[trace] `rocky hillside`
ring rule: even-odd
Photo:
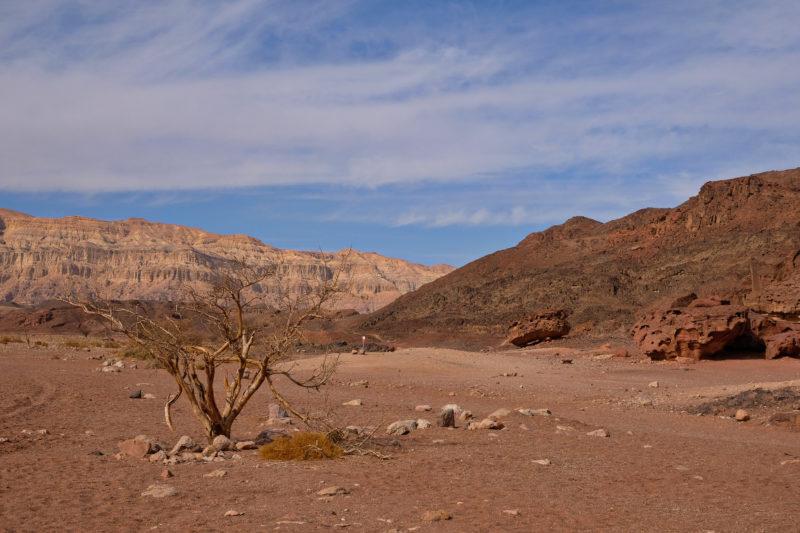
[[[420,335],[424,331],[459,331],[465,333],[503,335],[508,325],[520,317],[541,309],[563,307],[573,311],[569,321],[580,330],[590,327],[605,330],[629,327],[642,307],[661,299],[692,291],[702,296],[716,294],[758,310],[796,318],[800,309],[800,168],[706,183],[695,197],[672,209],[644,209],[607,224],[581,217],[530,235],[514,247],[483,257],[401,298],[370,316],[361,326],[388,336]]]
[[[193,228],[149,222],[141,219],[109,222],[79,217],[44,219],[0,208],[0,301],[22,304],[35,304],[71,291],[82,293],[93,291],[114,299],[176,300],[180,298],[185,284],[205,285],[212,278],[214,271],[234,259],[241,259],[250,264],[264,265],[270,262],[281,262],[280,276],[263,284],[262,289],[269,294],[278,294],[278,286],[296,288],[305,281],[327,276],[346,259],[350,266],[347,278],[353,294],[337,302],[337,308],[353,308],[363,312],[377,309],[454,269],[446,265],[428,267],[370,253],[342,251],[334,254],[279,250],[251,237],[240,235],[219,235]]]

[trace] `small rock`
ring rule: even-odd
[[[236,443],[235,448],[237,451],[250,450],[255,449],[257,444],[253,441],[240,441]]]
[[[562,358],[561,361],[562,364],[572,364],[573,360],[572,359]]]
[[[500,408],[495,411],[486,418],[488,418],[493,420],[497,420],[501,418],[503,418],[509,415],[511,411],[508,409],[504,408]]]
[[[284,430],[269,429],[265,429],[258,434],[255,440],[255,445],[260,446],[273,442],[275,438],[287,436],[287,432]]]
[[[144,399],[156,399],[156,395],[151,393],[146,393],[142,395],[143,400]]]
[[[105,455],[102,452],[98,450],[94,450],[96,451],[89,452],[88,455],[101,456]]]
[[[611,436],[610,435],[608,431],[602,428],[586,433],[586,435],[596,437],[602,437],[606,438]]]
[[[446,521],[451,519],[452,515],[446,511],[442,509],[435,510],[429,510],[422,513],[421,518],[424,522]]]
[[[520,516],[521,514],[519,510],[515,509],[507,509],[502,512],[511,516]]]
[[[550,460],[548,459],[541,459],[537,460],[532,460],[533,463],[545,466],[548,466],[552,464]]]
[[[138,389],[129,395],[130,400],[131,399],[141,399],[142,397],[142,393],[141,389]]]
[[[451,391],[451,392],[448,393],[448,396],[453,397],[457,396],[456,395],[456,393]]]
[[[465,410],[459,415],[458,419],[463,422],[463,421],[467,421],[471,420],[475,417],[474,416],[472,412],[468,410]]]
[[[125,363],[122,361],[118,361],[113,364],[114,367],[121,368],[119,369],[125,368]]]
[[[657,381],[653,381],[648,384],[648,387],[653,388],[658,388],[659,386],[659,382]]]
[[[169,458],[168,457],[165,451],[161,450],[150,455],[148,459],[151,463],[160,462],[165,460]]]
[[[604,350],[607,350],[611,348],[611,344],[610,343],[606,343],[602,345],[601,346],[600,348]]]
[[[223,451],[231,449],[233,445],[232,441],[224,435],[217,435],[213,440],[211,444],[216,451]]]
[[[246,513],[242,512],[233,510],[229,510],[224,515],[224,517],[242,516]]]
[[[160,475],[163,479],[174,477],[174,475],[171,471],[167,469],[163,469]]]
[[[451,408],[444,408],[440,413],[437,419],[437,426],[442,427],[455,427],[455,411]]]
[[[627,350],[623,348],[619,348],[614,352],[613,357],[616,358],[625,358],[629,357],[629,354]]]
[[[271,403],[268,407],[268,419],[278,419],[285,418],[289,416],[284,406],[276,403]]]
[[[210,445],[205,447],[202,451],[202,456],[205,457],[214,457],[217,455],[217,451],[214,447],[213,445]]]
[[[735,413],[735,420],[739,422],[743,422],[748,420],[750,419],[750,415],[749,414],[746,410],[740,409]]]
[[[529,431],[533,428],[527,424],[523,423],[521,424],[520,424],[519,428],[525,431]]]
[[[113,366],[105,366],[100,369],[101,372],[108,373],[116,373],[121,372],[120,368]]]
[[[363,404],[362,400],[360,399],[355,399],[342,403],[343,406],[362,406]]]
[[[535,409],[521,408],[516,411],[525,416],[548,416],[552,414],[549,409]]]
[[[429,421],[425,419],[419,419],[416,421],[417,427],[417,429],[428,429],[432,427],[432,423]]]
[[[216,478],[223,477],[227,475],[227,471],[220,469],[218,469],[211,472],[207,473],[202,476],[205,478]]]
[[[419,405],[415,407],[415,411],[420,412],[424,412],[431,411],[432,407],[430,405],[424,404],[426,405]]]
[[[502,429],[505,427],[503,423],[499,421],[489,418],[484,418],[478,425],[478,429],[484,429],[497,430]]]
[[[133,458],[144,458],[150,453],[151,449],[149,442],[138,441],[135,439],[130,439],[128,440],[117,442],[117,446],[122,453]]]
[[[392,435],[404,435],[409,433],[417,428],[417,424],[416,420],[403,420],[401,421],[397,421],[391,424],[387,428],[387,434]]]
[[[165,497],[174,496],[177,494],[177,490],[173,487],[169,485],[157,483],[149,486],[145,491],[141,493],[141,496],[149,496],[155,498],[161,498]]]
[[[315,493],[319,496],[324,496],[322,497],[330,496],[345,495],[349,494],[349,490],[343,487],[339,486],[329,486],[318,491]]]
[[[181,453],[186,451],[193,452],[201,450],[200,446],[188,436],[185,435],[180,438],[176,444],[170,452],[169,455],[177,455]]]

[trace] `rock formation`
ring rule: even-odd
[[[513,323],[509,328],[509,335],[506,342],[521,347],[537,342],[549,339],[562,337],[570,332],[570,326],[566,319],[567,317],[567,312],[564,308],[543,311],[522,319]]]
[[[517,246],[490,254],[430,283],[364,319],[362,326],[377,332],[398,337],[444,331],[465,334],[481,333],[498,341],[505,337],[507,324],[538,309],[568,307],[574,327],[611,330],[628,329],[644,306],[696,290],[702,298],[715,293],[733,303],[794,320],[800,312],[800,168],[706,183],[695,197],[674,208],[646,208],[607,224],[577,216],[564,223],[527,236]]]
[[[35,304],[68,292],[93,293],[112,299],[173,300],[182,298],[185,283],[202,288],[211,280],[215,271],[237,258],[254,265],[279,264],[279,274],[261,285],[260,289],[276,300],[286,291],[295,292],[306,282],[325,278],[345,260],[351,265],[345,280],[353,294],[338,301],[337,308],[372,311],[452,270],[447,264],[429,267],[359,251],[329,253],[280,250],[245,235],[219,235],[193,228],[149,222],[141,219],[109,222],[79,217],[44,219],[0,208],[0,302]]]

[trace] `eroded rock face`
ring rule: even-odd
[[[570,332],[570,324],[566,321],[568,313],[564,308],[559,309],[553,309],[540,312],[515,322],[509,328],[509,335],[506,342],[521,347],[550,338],[559,338]]]
[[[453,270],[447,265],[425,266],[369,253],[344,250],[336,253],[304,252],[277,249],[246,235],[218,235],[194,228],[155,223],[140,219],[109,222],[79,217],[56,219],[39,218],[0,208],[0,301],[13,301],[19,304],[36,304],[73,291],[86,295],[97,289],[99,279],[105,283],[103,296],[111,299],[177,301],[184,297],[183,287],[186,283],[203,290],[213,279],[214,273],[237,258],[253,265],[279,264],[279,273],[258,286],[267,297],[275,296],[275,304],[283,291],[299,291],[305,282],[326,279],[344,262],[349,265],[342,281],[352,289],[352,294],[337,301],[336,308],[372,311],[389,303],[398,297]]]
[[[674,308],[650,311],[635,324],[631,331],[637,344],[645,355],[655,360],[672,359],[679,357],[686,357],[697,360],[710,357],[750,331],[747,307],[731,305],[716,305],[708,307],[694,307]]]
[[[763,340],[766,346],[765,357],[769,359],[786,356],[795,357],[800,357],[800,330],[790,330],[785,332],[763,337]]]

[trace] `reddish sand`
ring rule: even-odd
[[[374,446],[393,457],[385,462],[365,455],[320,462],[263,463],[253,451],[243,452],[241,459],[217,463],[189,463],[169,466],[175,477],[161,480],[162,465],[131,458],[115,459],[117,441],[145,433],[167,446],[185,433],[202,442],[200,429],[183,399],[175,406],[175,434],[164,425],[162,400],[174,387],[167,373],[142,367],[111,374],[95,372],[101,362],[86,357],[99,353],[61,349],[29,349],[20,344],[0,345],[0,437],[10,440],[0,444],[0,529],[7,531],[224,531],[310,531],[344,528],[355,531],[784,531],[797,530],[800,487],[800,434],[764,424],[772,409],[751,409],[752,420],[742,423],[716,416],[695,416],[682,412],[685,407],[759,385],[774,388],[800,385],[800,360],[733,360],[684,365],[595,358],[604,350],[534,349],[492,353],[475,353],[436,349],[415,349],[363,356],[345,355],[333,384],[312,395],[282,387],[298,404],[319,409],[331,405],[337,424],[377,425],[410,418],[434,419],[440,406],[454,402],[481,418],[500,408],[550,408],[552,416],[526,417],[516,412],[504,418],[507,428],[500,431],[433,428],[394,438],[380,431]],[[260,392],[234,426],[233,439],[251,439],[259,432],[269,401],[266,389]],[[161,499],[141,496],[149,485],[162,482],[177,488],[177,495]],[[450,521],[426,523],[421,513],[441,508],[453,516]],[[332,484],[345,487],[351,494],[320,499],[315,492]],[[128,399],[134,389],[155,394],[160,400]],[[610,439],[586,435],[598,427],[609,430]],[[431,404],[433,413],[415,413],[417,404]],[[342,402],[362,398],[363,407],[343,407]],[[221,468],[228,473],[219,479],[202,475]],[[24,434],[41,429],[49,429],[50,435]],[[562,357],[572,357],[573,364],[561,364]],[[245,514],[225,518],[228,510]],[[550,466],[533,462],[548,458]],[[356,384],[368,379],[368,389]]]

